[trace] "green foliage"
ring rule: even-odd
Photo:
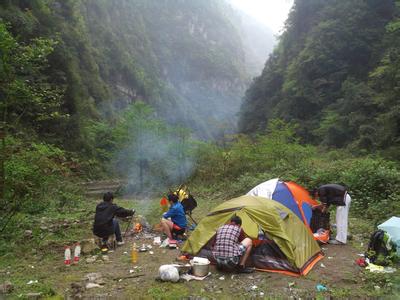
[[[59,149],[45,143],[36,142],[35,137],[36,133],[46,136],[48,128],[68,116],[62,113],[60,100],[61,90],[50,83],[45,73],[47,65],[47,58],[53,50],[55,43],[51,40],[37,38],[25,43],[18,42],[8,30],[5,24],[0,21],[0,96],[2,100],[0,104],[1,125],[0,136],[1,141],[0,158],[0,200],[2,205],[0,231],[2,232],[17,212],[36,213],[45,209],[51,204],[50,199],[62,194],[64,201],[69,201],[70,196],[67,188],[57,188],[62,178],[68,174],[68,169],[63,165],[66,161],[64,153]]]
[[[0,76],[1,80],[0,93],[4,101],[1,102],[0,109],[3,124],[7,124],[8,129],[18,126],[20,122],[26,127],[38,132],[47,130],[47,126],[51,125],[50,121],[60,121],[60,118],[67,117],[60,112],[60,96],[61,92],[60,88],[54,86],[49,83],[47,77],[43,72],[47,65],[47,57],[53,51],[55,43],[51,40],[39,38],[33,39],[29,45],[25,45],[20,43],[14,39],[7,29],[5,24],[0,23]]]
[[[1,202],[2,206],[0,228],[2,234],[8,223],[13,224],[12,218],[20,214],[35,214],[44,212],[53,209],[63,209],[66,207],[73,207],[78,199],[79,188],[72,184],[72,174],[69,167],[69,161],[64,151],[56,147],[46,144],[33,142],[29,143],[9,137],[6,141],[6,150],[11,154],[5,162],[5,191],[4,198]]]
[[[68,165],[66,154],[60,149],[50,145],[42,143],[24,143],[20,140],[8,139],[6,144],[8,149],[12,154],[5,164],[6,170],[6,186],[11,188],[6,188],[6,198],[14,200],[7,205],[7,206],[18,211],[33,213],[40,212],[50,205],[55,204],[59,207],[66,205],[74,205],[65,200],[66,196],[68,199],[68,193],[65,189],[58,187],[59,182],[71,175]],[[59,198],[59,202],[53,201]]]
[[[235,14],[226,3],[210,1],[175,3],[155,1],[121,1],[117,0],[103,1],[92,0],[86,1],[12,1],[0,2],[0,19],[8,23],[11,34],[14,38],[18,36],[25,44],[33,40],[44,40],[57,42],[51,45],[54,50],[49,57],[46,72],[54,91],[58,90],[61,97],[63,112],[72,116],[56,124],[47,124],[45,132],[51,141],[69,150],[91,153],[92,145],[88,144],[86,130],[91,123],[100,121],[109,125],[132,102],[140,100],[152,106],[158,113],[159,117],[173,124],[178,124],[194,129],[200,137],[216,137],[222,124],[228,123],[230,128],[234,127],[234,115],[239,108],[241,95],[247,78],[242,42],[237,29],[231,22],[239,22]],[[223,103],[230,103],[228,110]]]
[[[400,211],[400,203],[398,194],[398,190],[400,186],[400,170],[392,163],[377,159],[367,158],[354,161],[342,174],[341,178],[349,187],[354,198],[352,202],[352,210],[359,216],[364,216],[372,220],[378,221],[382,221],[390,215],[394,215]]]
[[[315,151],[313,147],[300,145],[294,135],[295,130],[295,126],[286,124],[279,120],[274,120],[271,124],[266,134],[257,136],[253,139],[246,136],[235,136],[227,149],[219,148],[215,146],[207,146],[210,152],[209,153],[200,151],[197,171],[196,175],[200,178],[236,178],[245,173],[259,173],[268,172],[275,177],[284,176],[294,176],[293,170],[298,169],[305,159],[314,155]]]
[[[241,113],[240,130],[245,133],[262,132],[275,117],[298,123],[297,133],[303,142],[348,149],[362,154],[383,149],[387,156],[398,159],[398,101],[399,40],[398,29],[400,9],[394,5],[394,1],[311,1],[296,0],[286,24],[286,31],[282,34],[279,44],[267,62],[262,75],[255,80],[247,92]]]
[[[200,152],[194,180],[226,185],[225,190],[229,190],[229,195],[233,197],[245,193],[254,186],[266,180],[278,177],[284,180],[292,180],[312,189],[327,183],[338,183],[346,185],[352,198],[351,209],[351,214],[358,217],[364,217],[376,224],[391,216],[400,213],[400,200],[397,192],[400,188],[400,170],[397,164],[377,157],[354,157],[351,153],[341,150],[327,151],[310,146],[301,145],[295,137],[295,126],[287,124],[279,120],[274,120],[265,135],[259,135],[253,139],[243,136],[238,136],[227,146],[223,148],[210,144],[202,146]]]

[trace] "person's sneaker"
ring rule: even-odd
[[[245,273],[250,274],[248,273],[252,273],[256,270],[253,268],[247,267],[239,265],[238,265],[236,269],[238,273]]]
[[[123,241],[117,241],[117,246],[121,246],[125,244],[125,242]]]
[[[343,245],[343,243],[335,239],[332,239],[328,241],[329,244],[336,245]]]

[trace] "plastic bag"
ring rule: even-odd
[[[162,281],[166,281],[177,282],[179,281],[179,273],[177,268],[172,265],[161,265],[159,269],[159,275]]]

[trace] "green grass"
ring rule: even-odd
[[[164,283],[157,287],[152,287],[147,290],[147,296],[148,296],[154,299],[181,299],[190,295],[190,292],[187,287],[181,285],[181,284],[168,283]]]

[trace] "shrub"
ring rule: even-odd
[[[13,216],[19,213],[36,214],[54,208],[59,208],[68,205],[73,206],[78,199],[79,189],[72,184],[72,175],[68,167],[68,163],[65,152],[54,146],[43,143],[23,143],[21,140],[9,137],[6,144],[7,158],[5,162],[5,196],[2,205],[4,208],[1,213],[0,230],[2,231]]]
[[[274,128],[264,135],[260,135],[253,139],[246,136],[236,136],[229,145],[223,148],[213,144],[204,145],[199,157],[195,179],[201,178],[203,182],[216,183],[224,181],[229,194],[233,197],[243,194],[262,181],[278,177],[286,181],[291,180],[303,185],[308,189],[312,189],[326,183],[336,183],[346,185],[352,198],[350,213],[354,216],[361,217],[366,217],[376,223],[400,212],[400,197],[397,193],[400,187],[400,171],[395,163],[377,157],[355,157],[346,151],[338,150],[330,151],[300,144],[293,138],[291,129],[277,122],[278,128]]]
[[[400,172],[394,164],[382,159],[365,158],[352,161],[342,173],[341,178],[348,186],[350,190],[352,198],[352,205],[351,210],[356,215],[370,218],[377,222],[383,220],[389,216],[400,213],[400,204],[398,192],[400,185]]]

